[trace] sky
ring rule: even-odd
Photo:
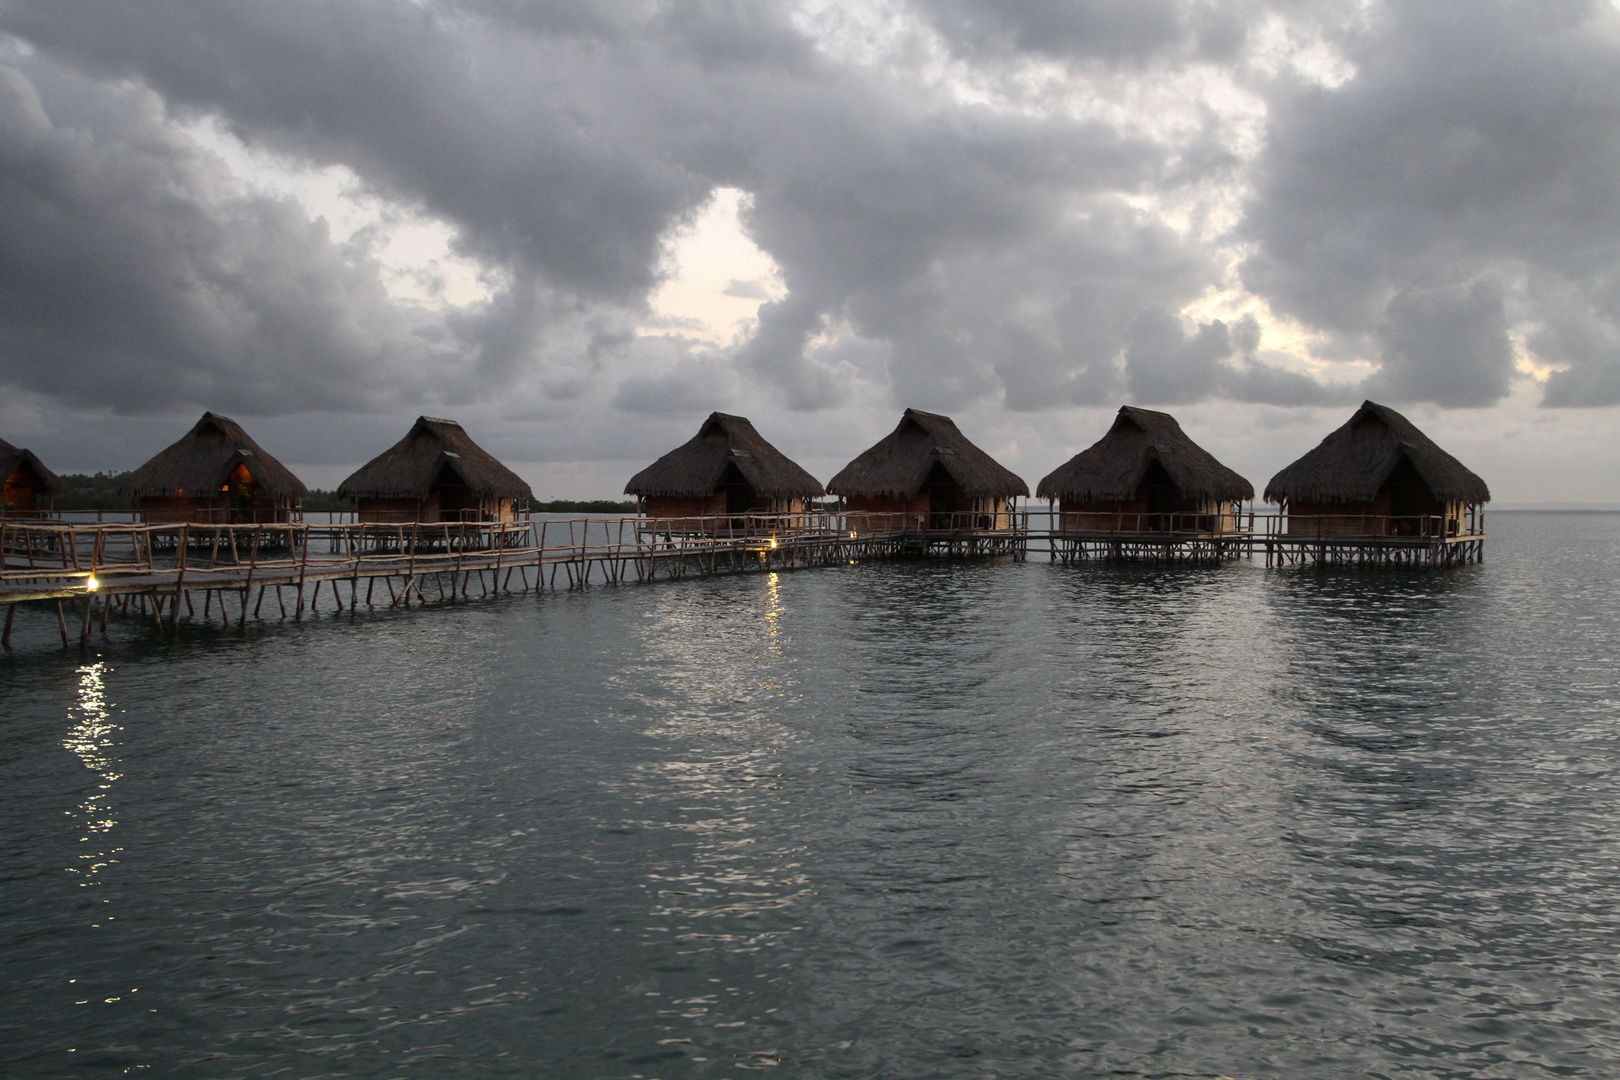
[[[1620,12],[1611,0],[1021,0],[195,0],[0,0],[0,437],[35,450],[57,472],[130,469],[178,438],[206,408],[232,416],[312,487],[330,487],[402,436],[418,414],[453,417],[547,498],[616,497],[636,470],[691,436],[710,410],[738,413],[823,481],[915,407],[950,414],[967,435],[1031,484],[1101,436],[1122,403],[1160,409],[1258,488],[1370,399],[1399,408],[1489,482],[1497,503],[1620,504]]]

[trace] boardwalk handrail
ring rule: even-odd
[[[8,587],[79,586],[89,591],[127,581],[175,580],[175,587],[247,589],[267,574],[296,573],[299,581],[339,571],[350,577],[392,572],[413,580],[425,574],[462,572],[472,556],[499,568],[608,559],[622,561],[664,556],[759,551],[845,538],[891,538],[1018,537],[1028,532],[1027,512],[926,514],[816,511],[787,514],[749,514],[683,518],[618,517],[504,521],[325,524],[271,522],[242,524],[121,522],[93,524],[0,520],[0,602]]]
[[[1485,537],[1483,514],[1478,512],[1461,519],[1438,514],[1416,515],[1369,514],[1347,511],[1342,513],[1301,514],[1290,512],[1264,516],[1263,540],[1286,542],[1315,541],[1399,540],[1441,542],[1476,540]]]

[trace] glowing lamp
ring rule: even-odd
[[[93,574],[88,577],[85,584],[88,591],[94,591],[98,589],[100,584],[99,580]]]

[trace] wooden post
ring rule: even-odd
[[[355,562],[351,584],[351,615],[357,608],[357,590],[358,582],[364,550],[365,524],[360,522],[357,538],[356,536]],[[368,589],[368,603],[369,601],[369,587]]]
[[[504,540],[505,534],[501,524],[497,521],[494,534],[496,541],[496,560],[493,578],[493,584],[499,586],[499,575],[502,564],[502,553],[504,549]]]
[[[241,617],[239,621],[239,626],[245,634],[245,622],[247,615],[247,602],[251,591],[260,541],[260,531],[256,526],[254,533],[250,555],[248,574],[243,591]],[[234,554],[236,547],[233,529],[232,538],[232,548]]]
[[[63,648],[69,648],[69,638],[64,615],[62,602],[59,598],[56,603],[56,607],[58,615],[60,632]]]
[[[87,592],[83,598],[83,612],[80,639],[80,649],[87,647],[92,629],[92,611],[93,595]]]
[[[178,543],[178,567],[175,591],[175,599],[171,620],[173,632],[178,634],[179,608],[179,602],[182,594],[187,565],[187,554],[189,535],[189,527],[187,523],[182,523],[179,534]]]
[[[297,588],[297,598],[295,618],[301,620],[302,613],[304,608],[304,589],[307,570],[309,539],[309,526],[305,524],[302,528],[303,534],[303,540],[300,564],[300,570]],[[291,541],[293,534],[292,528],[289,527],[289,541]]]
[[[462,596],[465,597],[465,584],[461,577],[466,543],[466,524],[463,520],[458,526],[458,546],[452,576],[450,598],[453,602],[456,598],[459,587]],[[450,532],[446,523],[445,527],[445,543],[448,555],[450,545]]]
[[[7,613],[3,631],[0,631],[0,648],[10,649],[10,640],[17,604],[14,602],[7,605]]]
[[[414,522],[411,540],[406,583],[401,594],[407,607],[408,606],[410,586],[416,577],[414,572],[420,525]]]

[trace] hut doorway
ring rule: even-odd
[[[239,463],[231,470],[222,491],[225,497],[226,523],[256,523],[262,520],[275,520],[272,507],[269,516],[261,515],[260,510],[269,508],[269,501],[265,496],[263,490],[245,464]]]
[[[441,468],[433,487],[439,502],[439,519],[447,521],[479,520],[481,504],[459,475],[446,463]]]
[[[959,510],[960,491],[956,482],[942,465],[936,462],[931,469],[926,484],[929,503],[930,529],[949,529],[953,527],[955,513]]]
[[[1138,489],[1138,497],[1144,501],[1149,515],[1148,528],[1158,531],[1168,531],[1174,528],[1174,515],[1182,509],[1182,499],[1180,490],[1159,461],[1155,460],[1150,464]]]
[[[730,523],[731,529],[742,529],[746,527],[746,521],[742,518],[756,509],[758,502],[755,490],[748,482],[734,463],[728,463],[722,475],[721,484],[725,500],[725,512],[735,517]]]
[[[1429,488],[1410,461],[1403,455],[1397,465],[1391,472],[1384,486],[1389,496],[1389,513],[1391,517],[1391,533],[1395,535],[1424,535],[1424,518],[1439,514],[1438,504]]]

